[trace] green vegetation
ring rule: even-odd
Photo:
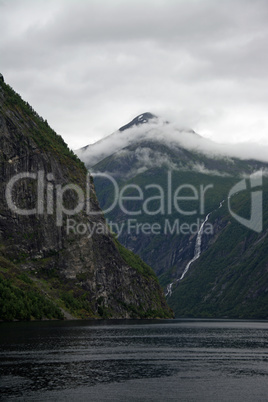
[[[146,303],[141,303],[138,305],[129,304],[127,305],[118,300],[131,314],[132,318],[173,318],[175,313],[170,309],[168,310],[162,305],[160,295],[157,291],[152,294],[154,304],[157,308],[148,310],[148,307]],[[114,242],[121,256],[125,263],[135,269],[148,280],[148,286],[150,286],[150,281],[158,281],[157,277],[155,273],[152,268],[145,263],[141,258],[120,244],[114,235]]]
[[[91,303],[90,302],[87,297],[87,293],[85,292],[81,295],[74,296],[74,292],[75,291],[72,290],[68,291],[61,291],[60,294],[60,299],[64,302],[64,306],[66,310],[70,312],[75,316],[79,317],[80,318],[91,318],[95,316],[94,312],[93,312]]]
[[[118,240],[114,236],[114,241],[117,248],[121,256],[126,263],[127,264],[134,268],[141,274],[145,277],[148,278],[152,278],[156,280],[157,280],[157,276],[156,275],[150,266],[149,266],[138,256],[120,244]]]
[[[178,233],[177,229],[181,224],[196,225],[199,218],[200,225],[206,214],[218,208],[221,201],[227,198],[230,188],[237,182],[237,178],[229,177],[212,176],[189,171],[185,172],[177,171],[172,171],[172,182],[173,194],[178,187],[184,184],[189,184],[200,191],[200,185],[207,186],[213,185],[213,188],[209,188],[205,194],[204,213],[200,213],[200,200],[189,200],[180,202],[180,208],[185,211],[197,210],[197,214],[189,215],[180,214],[172,204],[171,214],[168,210],[168,168],[160,167],[138,175],[130,179],[118,178],[117,182],[120,191],[125,186],[133,184],[143,190],[144,200],[124,201],[124,206],[127,210],[136,212],[141,210],[141,214],[131,216],[123,213],[119,205],[105,215],[109,222],[119,223],[123,230],[119,237],[120,242],[140,256],[148,265],[152,267],[159,277],[168,271],[172,274],[178,268],[176,260],[172,261],[171,255],[177,254],[179,249],[188,247],[189,237],[183,233]],[[113,184],[103,178],[95,177],[95,186],[100,205],[103,210],[107,209],[113,204],[114,191]],[[149,211],[158,211],[160,205],[158,188],[146,188],[151,184],[156,184],[163,189],[165,213],[149,214],[143,212],[143,203],[147,200],[151,200],[148,204]],[[160,229],[158,233],[145,233],[138,227],[143,224],[152,229],[156,223]],[[137,197],[137,191],[130,187],[123,195]],[[165,285],[171,281],[168,274],[161,278],[161,285]],[[191,196],[194,194],[188,192],[186,187],[182,196]],[[133,219],[133,229],[129,229],[129,219]],[[105,168],[103,160],[103,171],[109,170]],[[95,169],[99,168],[99,163]]]
[[[131,317],[135,318],[154,319],[159,319],[164,318],[162,319],[170,318],[174,318],[174,315],[172,310],[170,308],[169,312],[163,310],[163,309],[159,308],[156,310],[151,309],[151,310],[142,305],[138,306],[137,305],[129,304],[128,305],[120,301],[117,301],[121,304],[131,313]]]
[[[247,229],[230,217],[226,206],[210,217],[214,220],[219,219],[225,223],[225,227],[221,232],[215,243],[210,246],[192,266],[187,276],[178,285],[174,290],[169,302],[177,317],[203,317],[268,319],[267,309],[268,303],[267,273],[268,259],[268,238],[265,232],[259,234]],[[241,193],[231,202],[239,215],[246,217],[250,203],[249,195]],[[268,187],[266,178],[264,185],[263,203],[266,207],[268,200]],[[264,207],[264,229],[268,224],[268,211]]]
[[[20,267],[15,265],[3,257],[0,257],[0,320],[6,321],[21,320],[64,319],[62,309],[73,317],[81,319],[96,318],[100,318],[107,319],[113,317],[115,313],[110,307],[105,305],[104,297],[92,298],[90,293],[82,288],[76,281],[67,281],[60,277],[56,270],[47,270],[42,267],[42,260],[36,261],[36,267],[37,271],[34,276],[28,272],[21,272]],[[128,314],[134,318],[173,318],[173,312],[167,309],[157,291],[151,293],[156,309],[148,309],[147,302],[139,303],[139,305],[127,304],[120,300],[115,301],[130,313]],[[152,281],[157,281],[156,277],[153,271],[135,255],[123,247],[115,240],[117,246],[125,262],[140,272],[148,281],[148,287]],[[86,280],[87,274],[77,274],[78,278]]]
[[[88,299],[88,292],[84,291],[73,283],[67,283],[60,278],[56,270],[50,270],[42,269],[43,260],[36,261],[36,268],[40,274],[33,276],[28,272],[22,272],[19,266],[15,265],[0,255],[0,320],[8,321],[19,320],[64,319],[61,308],[78,318],[101,317],[102,315],[97,316],[93,311],[91,302]],[[49,259],[45,259],[47,263]]]
[[[49,264],[51,257],[44,259],[34,261],[36,268],[35,274],[25,271],[21,271],[20,264],[16,265],[12,263],[4,257],[0,256],[0,320],[6,321],[21,320],[64,319],[61,309],[77,319],[100,318],[107,319],[113,317],[115,313],[111,307],[105,305],[105,301],[103,297],[96,298],[83,288],[78,281],[85,281],[90,278],[88,272],[77,274],[76,280],[67,280],[61,277],[56,269],[47,269],[45,264]],[[150,288],[155,309],[149,309],[146,301],[139,303],[139,305],[127,304],[120,300],[115,301],[130,313],[128,314],[134,318],[173,318],[173,312],[167,309],[157,290],[153,293]],[[116,239],[114,239],[116,246],[125,262],[134,268],[147,279],[148,289],[157,279],[151,268],[147,265],[137,256],[120,245]]]
[[[21,129],[23,129],[26,135],[30,136],[41,150],[51,152],[57,156],[61,161],[66,162],[70,159],[86,173],[87,171],[84,164],[68,147],[61,136],[56,133],[49,125],[29,104],[30,103],[24,101],[19,94],[14,91],[12,87],[2,81],[0,84],[3,88],[5,92],[5,97],[4,106],[10,111],[14,111]]]
[[[178,270],[193,258],[195,237],[181,233],[163,232],[167,218],[171,225],[179,218],[180,223],[193,224],[199,218],[201,222],[207,214],[211,213],[209,223],[214,225],[215,235],[204,235],[203,244],[207,249],[192,266],[185,278],[174,287],[172,297],[167,300],[177,317],[223,317],[246,318],[268,318],[267,308],[268,302],[267,278],[268,254],[267,232],[268,222],[268,189],[267,178],[264,177],[263,196],[264,218],[264,231],[259,235],[247,229],[233,219],[227,210],[228,194],[232,187],[241,180],[244,174],[260,169],[265,165],[257,161],[231,160],[206,156],[194,151],[188,151],[182,148],[179,152],[157,142],[143,140],[140,144],[136,143],[126,147],[121,155],[112,155],[102,160],[92,168],[97,171],[108,172],[116,178],[120,190],[129,185],[136,185],[143,191],[144,199],[137,197],[138,193],[136,188],[130,186],[123,196],[133,196],[133,200],[124,200],[124,207],[129,211],[140,214],[132,215],[124,214],[120,207],[116,207],[106,215],[108,221],[119,223],[123,229],[119,239],[122,244],[133,250],[157,272],[161,285],[165,288],[177,275]],[[204,213],[200,214],[200,196],[197,202],[193,200],[180,201],[180,208],[185,211],[198,211],[192,215],[184,215],[173,209],[168,215],[166,199],[164,213],[153,215],[143,212],[144,200],[149,200],[149,211],[158,211],[160,203],[158,189],[149,186],[156,183],[163,189],[164,197],[168,195],[167,180],[167,172],[172,168],[164,165],[149,167],[147,171],[138,174],[139,160],[135,159],[135,152],[139,147],[150,149],[166,155],[182,170],[172,170],[172,183],[173,195],[175,189],[184,184],[189,184],[197,189],[211,185],[205,196]],[[95,186],[101,207],[105,210],[113,204],[114,190],[113,185],[103,178],[95,177]],[[232,211],[249,220],[251,212],[251,194],[249,189],[236,195],[231,198]],[[163,229],[157,234],[128,231],[128,218],[134,218],[137,223],[136,228],[145,223],[152,227],[155,222]],[[191,166],[204,166],[208,169],[230,174],[224,176],[208,174],[204,171],[191,171]],[[179,195],[192,196],[191,189],[188,195],[187,190]],[[219,203],[225,199],[223,207],[219,209]]]
[[[37,287],[26,273],[18,273],[18,269],[14,265],[4,258],[0,256],[0,320],[6,321],[19,320],[31,320],[35,319],[40,320],[45,318],[48,319],[63,319],[63,315],[58,306],[56,305],[50,300],[42,295]]]
[[[3,241],[0,248],[0,320],[29,320],[73,318],[103,318],[133,316],[139,317],[131,304],[124,309],[116,299],[128,300],[127,290],[123,288],[126,272],[115,271],[115,278],[111,270],[118,264],[123,268],[124,264],[110,238],[100,242],[93,235],[92,246],[88,240],[89,252],[86,242],[80,240],[79,236],[65,234],[64,225],[61,230],[55,227],[55,216],[46,211],[38,216],[24,217],[11,224],[5,222]],[[7,84],[0,83],[0,111],[3,116],[2,134],[4,142],[3,150],[0,154],[0,159],[4,174],[1,185],[3,190],[9,175],[18,171],[23,167],[30,170],[39,169],[55,174],[55,181],[61,180],[61,184],[74,183],[83,187],[87,173],[85,166],[67,146],[63,140],[33,108],[26,102]],[[160,312],[149,312],[150,316],[165,316],[168,309],[155,276],[151,269],[138,258],[126,251],[118,244],[124,259],[136,269],[132,271],[131,298],[133,304],[142,305],[143,317],[148,316],[147,312],[152,304]],[[20,209],[36,205],[38,187],[31,183],[24,185],[23,180],[18,192]],[[70,209],[78,203],[74,194],[66,194],[64,198],[64,207]],[[79,263],[71,257],[69,245],[73,249],[76,244]],[[79,214],[79,221],[88,223],[88,217],[83,210]],[[5,219],[11,218],[6,205],[1,205]],[[98,209],[96,196],[92,191],[90,201]],[[111,274],[111,283],[106,283],[105,272],[98,272],[106,269],[107,276]],[[44,194],[44,204],[48,199],[48,194]],[[140,293],[146,300],[139,300]],[[150,303],[154,297],[157,303]],[[82,272],[76,272],[79,266]],[[64,223],[68,219],[64,215]],[[148,288],[149,297],[146,292]]]

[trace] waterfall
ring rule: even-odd
[[[171,296],[172,292],[172,288],[174,284],[183,279],[185,275],[188,271],[192,263],[197,260],[200,256],[201,254],[201,250],[202,238],[203,230],[204,226],[208,219],[211,213],[209,213],[206,217],[205,219],[200,227],[199,231],[198,231],[195,245],[194,254],[193,258],[189,261],[182,274],[181,277],[170,283],[167,287],[167,292],[165,295],[166,297]]]
[[[194,256],[189,262],[183,272],[180,278],[175,281],[177,282],[183,279],[185,275],[188,271],[192,263],[198,259],[200,257],[201,253],[201,249],[203,230],[204,226],[208,219],[210,215],[210,212],[206,217],[201,226],[198,232],[195,245]]]
[[[204,225],[208,221],[210,214],[211,216],[211,211],[206,217],[201,226],[197,234],[196,242],[195,245],[194,254],[193,258],[189,261],[182,274],[181,277],[175,280],[169,284],[167,286],[167,291],[165,295],[167,297],[171,296],[172,294],[172,289],[173,285],[183,279],[185,275],[188,271],[192,263],[198,259],[200,257],[201,253],[202,238]],[[225,200],[224,200],[220,202],[218,209],[222,207]]]

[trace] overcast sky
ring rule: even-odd
[[[0,0],[0,71],[10,85],[41,114],[74,150],[108,135],[141,113],[148,111],[166,118],[181,125],[190,127],[202,135],[219,142],[253,141],[268,144],[268,0],[262,0],[134,0]]]

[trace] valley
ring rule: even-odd
[[[249,316],[248,305],[254,304],[261,293],[261,298],[267,299],[268,277],[266,270],[268,255],[266,246],[267,234],[267,173],[268,165],[265,161],[239,158],[224,152],[219,145],[213,144],[190,129],[181,129],[150,113],[144,113],[131,121],[116,132],[96,143],[77,151],[77,155],[83,160],[93,176],[97,194],[108,224],[123,245],[137,254],[154,269],[167,296],[168,302],[174,310],[177,317],[244,317],[265,318],[267,314],[254,307]],[[258,252],[247,238],[255,238],[255,242],[263,251],[257,276],[246,280],[248,270],[247,265],[251,264],[250,249],[258,262]],[[219,281],[225,290],[217,294],[217,302],[212,313],[210,312],[211,298]],[[233,298],[232,279],[236,274],[239,268],[239,295],[238,299]],[[253,197],[261,197],[252,219],[253,210],[250,186],[251,180],[256,180],[256,189],[252,187]],[[198,236],[202,227],[202,243],[199,250],[195,252]],[[199,287],[203,275],[208,285]],[[261,178],[259,185],[254,176],[258,171]],[[237,244],[245,244],[243,253],[237,248]],[[229,307],[225,309],[219,306],[224,305],[226,296]],[[238,309],[235,300],[239,299],[242,304]],[[249,288],[256,288],[255,293],[251,294]],[[255,277],[262,277],[261,284]],[[232,255],[233,260],[228,259],[228,255]],[[244,270],[238,267],[247,266]],[[260,219],[264,220],[260,227]],[[171,296],[170,287],[173,282]],[[231,276],[226,276],[227,270]],[[261,226],[261,233],[257,232]]]

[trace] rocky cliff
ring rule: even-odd
[[[60,136],[55,133],[44,120],[5,83],[0,81],[0,164],[1,168],[0,191],[0,286],[2,283],[2,295],[0,311],[2,318],[30,318],[35,315],[28,311],[31,303],[22,292],[31,291],[35,292],[37,298],[44,299],[75,316],[82,317],[128,318],[133,317],[171,317],[172,313],[168,307],[153,271],[134,255],[126,251],[112,236],[107,228],[96,197],[93,182],[82,163],[68,148]],[[25,315],[17,311],[16,300],[11,294],[18,295]],[[49,314],[40,313],[37,319]]]

